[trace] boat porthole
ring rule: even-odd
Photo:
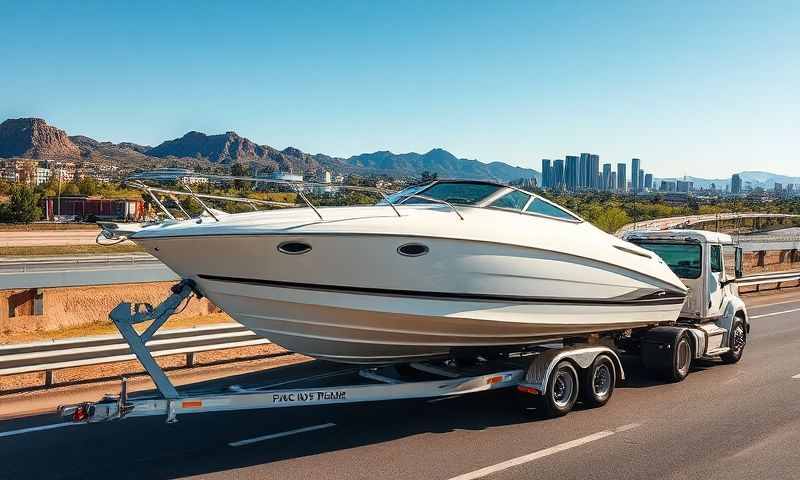
[[[306,253],[312,250],[312,247],[308,244],[300,242],[284,242],[277,247],[280,252],[285,254],[294,255],[298,255]]]
[[[402,245],[397,249],[398,253],[404,256],[415,257],[424,255],[429,252],[429,248],[425,245],[414,243],[411,243]]]

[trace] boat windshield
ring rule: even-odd
[[[469,182],[437,182],[429,185],[415,186],[407,188],[388,197],[393,204],[416,204],[435,203],[423,198],[412,197],[414,195],[419,195],[457,205],[474,205],[478,204],[499,190],[506,187],[489,183]]]
[[[690,279],[695,279],[700,277],[701,273],[701,246],[697,244],[653,242],[635,242],[636,245],[651,251],[660,256],[669,267],[679,278]]]

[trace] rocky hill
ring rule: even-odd
[[[49,125],[42,119],[36,118],[21,118],[17,119],[9,119],[0,124],[0,157],[17,157],[39,159],[76,159],[80,157],[80,150],[68,137],[64,131]]]
[[[384,174],[395,177],[417,176],[425,170],[445,178],[492,179],[504,182],[540,176],[537,171],[512,166],[501,162],[484,163],[477,160],[459,159],[444,149],[436,148],[424,154],[414,153],[397,154],[387,151],[381,151],[343,158],[320,154],[311,155],[293,147],[279,150],[267,145],[260,145],[234,132],[214,135],[191,131],[179,138],[166,141],[154,147],[127,142],[116,143],[99,141],[84,135],[67,136],[63,131],[47,125],[43,119],[24,119],[8,120],[0,124],[0,157],[15,157],[48,159],[65,157],[112,163],[127,170],[145,170],[167,166],[178,166],[190,168],[201,168],[205,171],[219,171],[234,163],[254,164],[261,170],[274,170],[300,172],[311,174],[325,170],[343,174]]]
[[[382,151],[354,156],[344,161],[354,167],[376,173],[383,173],[395,176],[416,175],[423,171],[434,173],[443,178],[486,179],[491,179],[505,182],[522,178],[539,178],[539,173],[534,170],[511,166],[502,162],[483,163],[477,160],[460,159],[444,149],[436,148],[424,154],[414,153],[395,154],[388,151]]]

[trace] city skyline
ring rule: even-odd
[[[369,3],[300,5],[291,3],[246,4],[234,9],[225,4],[177,4],[145,2],[134,5],[80,2],[64,10],[58,3],[45,1],[30,5],[3,3],[0,12],[7,21],[1,32],[5,77],[0,89],[0,117],[38,116],[77,134],[94,133],[99,140],[153,144],[192,130],[215,132],[233,131],[281,149],[289,146],[344,157],[372,151],[420,152],[441,146],[457,156],[535,168],[539,158],[549,158],[590,145],[603,158],[619,161],[634,152],[651,163],[655,177],[691,175],[711,178],[745,170],[764,170],[799,175],[793,153],[800,149],[796,128],[798,61],[800,3],[701,2],[660,4],[625,1],[612,5],[497,2],[491,6],[414,2],[398,5]],[[36,31],[35,41],[18,41]]]

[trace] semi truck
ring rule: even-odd
[[[687,377],[694,362],[704,360],[735,364],[742,358],[751,326],[743,299],[739,297],[736,282],[742,275],[742,251],[728,234],[697,230],[668,230],[664,231],[635,231],[625,234],[625,239],[657,254],[689,288],[680,316],[668,324],[658,323],[642,328],[604,332],[573,338],[562,338],[500,354],[495,358],[480,358],[469,361],[418,362],[409,365],[362,368],[333,386],[312,386],[290,389],[253,386],[245,388],[234,386],[218,392],[184,390],[178,392],[147,350],[145,342],[194,292],[192,282],[185,280],[173,286],[172,293],[160,306],[121,304],[112,311],[110,317],[156,385],[156,392],[150,395],[128,396],[125,378],[118,395],[109,395],[98,401],[61,406],[58,413],[77,422],[99,422],[139,416],[164,415],[169,423],[177,421],[178,414],[335,404],[417,398],[445,397],[505,388],[516,388],[521,403],[527,409],[533,408],[547,416],[564,416],[579,402],[591,407],[602,406],[610,400],[617,384],[625,379],[623,360],[637,355],[646,369],[666,381],[677,382]],[[138,335],[132,324],[154,321],[144,333]]]

